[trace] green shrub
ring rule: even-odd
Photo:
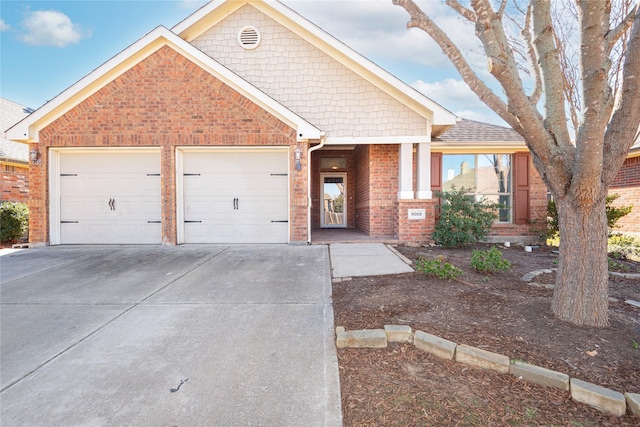
[[[17,202],[0,202],[0,241],[4,242],[20,238],[26,235],[28,228],[29,212],[26,204]]]
[[[611,256],[616,259],[631,259],[640,260],[640,241],[639,241],[633,237],[620,234],[614,234],[608,238],[608,251]]]
[[[500,271],[506,271],[511,268],[511,263],[502,257],[502,252],[493,246],[490,250],[473,250],[471,258],[471,267],[478,271],[491,274],[492,273]]]
[[[610,234],[612,233],[612,229],[616,228],[618,220],[630,213],[632,209],[632,206],[624,206],[616,207],[611,204],[621,196],[617,194],[611,194],[606,197],[606,208],[607,224]],[[559,234],[559,229],[557,207],[554,201],[549,201],[547,208],[547,227],[546,238],[548,239],[552,239]]]
[[[429,260],[425,259],[421,259],[417,261],[416,270],[426,275],[434,275],[440,279],[453,279],[463,274],[463,271],[449,263],[443,261],[439,259],[433,259]]]
[[[486,200],[476,201],[473,196],[465,194],[467,190],[462,187],[459,191],[454,188],[447,192],[435,192],[436,196],[442,199],[440,217],[431,236],[435,243],[448,247],[459,247],[475,243],[487,236],[494,221],[497,217],[497,211],[501,206]]]
[[[611,258],[607,258],[608,264],[608,270],[611,271],[617,272],[624,273],[629,271],[629,269],[626,265],[621,263],[618,261]]]

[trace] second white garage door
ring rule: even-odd
[[[221,150],[205,151],[186,151],[183,156],[183,211],[184,243],[288,243],[288,220],[289,204],[288,149],[247,149],[238,151]]]

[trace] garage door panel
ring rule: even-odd
[[[68,153],[63,153],[60,162],[60,166],[63,173],[73,171],[76,173],[94,173],[98,170],[115,175],[130,173],[133,171],[144,174],[151,173],[158,173],[160,168],[160,156],[156,153],[135,153],[127,152],[109,153],[105,151],[97,152],[92,153],[88,152]]]
[[[213,150],[209,152],[185,152],[184,157],[184,219],[184,242],[189,243],[288,243],[288,217],[289,205],[288,194],[289,178],[287,172],[288,163],[287,150],[269,151],[219,151]],[[197,220],[202,222],[193,224],[187,221]]]
[[[107,151],[97,151],[81,153],[60,153],[60,244],[156,244],[162,241],[160,185],[160,157],[158,152],[137,153],[129,152],[111,153]]]
[[[119,226],[122,230],[122,236],[115,233],[113,227],[102,222],[90,221],[76,223],[61,223],[61,233],[64,239],[61,244],[96,244],[96,240],[101,244],[156,244],[161,230],[161,224],[142,224],[138,223],[128,224],[120,224]]]

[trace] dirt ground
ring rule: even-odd
[[[610,327],[605,329],[581,328],[556,320],[550,310],[551,290],[521,281],[523,274],[536,270],[556,268],[557,256],[550,248],[541,247],[528,254],[522,247],[500,248],[504,257],[513,264],[509,271],[488,276],[470,268],[471,249],[416,248],[398,247],[399,251],[414,261],[421,253],[428,257],[445,257],[448,262],[463,270],[462,283],[451,280],[441,280],[418,273],[398,275],[356,278],[332,285],[336,326],[344,326],[347,330],[381,328],[386,324],[407,325],[461,344],[468,344],[553,370],[621,392],[640,393],[640,309],[624,303],[626,299],[640,300],[640,279],[610,278],[610,296],[618,301],[610,303]],[[411,344],[391,344],[385,349],[338,349],[344,422],[346,426],[382,425],[413,426],[453,425],[468,426],[503,425],[554,425],[563,426],[640,425],[640,418],[610,416],[571,400],[569,393],[528,383],[517,378],[442,360],[416,349]],[[630,273],[640,273],[640,262],[624,262],[623,269]],[[554,273],[536,276],[534,282],[549,284],[554,283]]]

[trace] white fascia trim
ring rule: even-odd
[[[524,142],[484,142],[480,143],[460,142],[431,141],[431,151],[450,153],[505,153],[505,154],[524,151],[530,151]]]
[[[454,125],[458,122],[456,115],[421,93],[351,48],[293,10],[278,1],[246,1],[259,10],[269,15],[270,9],[275,11],[296,24],[298,28],[308,32],[322,43],[304,38],[326,53],[323,44],[327,45],[343,54],[350,61],[374,75],[377,79],[381,80],[433,113],[432,125]],[[366,77],[350,65],[331,55],[350,69],[363,77]],[[424,112],[416,111],[412,106],[405,103],[411,109],[424,116]],[[381,87],[377,83],[372,81],[376,86]],[[294,31],[299,35],[300,31]],[[281,23],[278,19],[275,20]]]
[[[99,67],[13,127],[7,133],[7,139],[29,142],[39,142],[39,131],[50,123],[111,82],[141,61],[166,45],[172,48],[199,66],[291,127],[296,130],[297,141],[320,139],[320,130],[291,111],[213,59],[179,37],[161,25],[149,33]],[[128,61],[132,62],[119,68],[119,66]]]
[[[420,143],[431,142],[430,136],[395,136],[393,137],[327,137],[325,145],[364,145],[387,144]]]

